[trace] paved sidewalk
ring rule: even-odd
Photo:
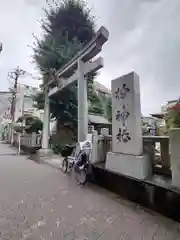
[[[70,176],[63,174],[62,171],[48,166],[44,164],[38,164],[30,160],[23,156],[0,155],[0,240],[51,240],[86,240],[84,239],[94,240],[180,240],[180,235],[179,224],[148,210],[141,208],[135,204],[123,199],[118,196],[99,187],[94,185],[88,185],[85,189],[76,185],[74,179]],[[7,148],[0,144],[0,151],[7,152]]]
[[[18,150],[17,149],[13,147],[8,144],[4,143],[0,141],[0,155],[13,155],[18,154]]]
[[[43,162],[49,165],[58,169],[61,169],[62,167],[62,165],[63,157],[61,157],[58,155],[53,155],[52,157],[46,158],[42,161],[45,161]]]

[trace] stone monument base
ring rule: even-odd
[[[108,152],[107,154],[106,163],[106,167],[105,165],[106,170],[113,171],[111,172],[118,173],[124,175],[126,175],[140,180],[144,180],[147,177],[152,174],[152,168],[151,164],[150,159],[147,155],[138,156],[134,155]]]

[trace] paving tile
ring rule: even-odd
[[[5,158],[0,154],[0,188],[1,192],[0,197],[0,240],[52,240],[97,240],[118,240],[122,239],[129,240],[180,240],[180,233],[177,223],[126,200],[116,196],[116,195],[97,186],[89,184],[86,188],[81,188],[77,186],[72,176],[63,174],[61,171],[44,164],[37,164],[31,161],[27,161],[26,156],[15,156],[9,155]],[[9,151],[7,147],[3,150],[3,145],[0,144],[0,151]]]

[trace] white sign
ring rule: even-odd
[[[113,152],[137,155],[142,155],[142,140],[141,117],[140,94],[139,79],[138,75],[133,72],[123,76],[119,78],[112,81],[112,128],[112,148]]]

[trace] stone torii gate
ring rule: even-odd
[[[59,70],[55,74],[54,78],[51,76],[49,81],[46,87],[44,114],[43,126],[42,147],[41,151],[47,154],[49,147],[49,98],[54,95],[59,94],[61,90],[76,81],[78,81],[78,141],[83,141],[87,139],[88,129],[88,113],[87,90],[87,83],[85,77],[88,73],[92,73],[98,70],[103,67],[103,59],[100,57],[92,61],[93,58],[99,53],[100,53],[104,44],[108,40],[109,34],[108,30],[104,27],[101,27],[98,31],[93,39],[80,51],[65,65]]]

